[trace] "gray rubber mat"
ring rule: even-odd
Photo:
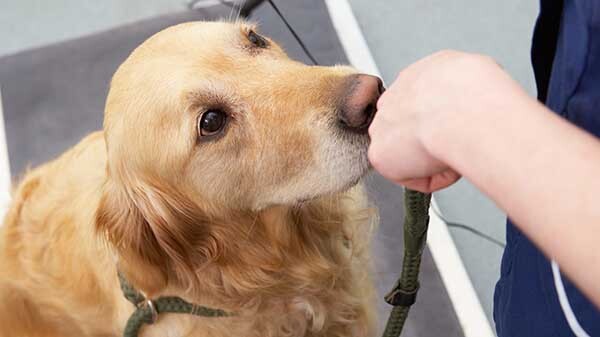
[[[73,40],[0,58],[0,83],[2,91],[10,164],[13,176],[18,176],[28,165],[36,165],[52,158],[76,143],[87,133],[101,128],[105,95],[111,75],[132,49],[152,34],[168,26],[185,21],[204,20],[227,17],[229,9],[216,7],[199,11],[178,13],[159,17]],[[386,291],[392,287],[401,268],[402,254],[402,190],[373,174],[368,180],[370,195],[381,212],[381,223],[375,237],[374,248],[377,284],[380,300],[377,309],[380,313],[382,328],[390,307],[381,300]],[[461,330],[444,287],[430,255],[426,250],[423,263],[419,298],[408,320],[404,336],[462,336]],[[279,1],[281,9],[321,64],[328,65],[348,62],[330,21],[324,3],[318,0],[294,1]],[[252,20],[259,22],[261,30],[282,44],[291,56],[302,61],[308,60],[283,24],[269,7],[262,5],[253,15]]]

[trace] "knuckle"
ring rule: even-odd
[[[453,58],[460,57],[460,56],[465,53],[456,50],[450,49],[445,49],[436,53],[435,55],[441,58]]]
[[[388,100],[388,90],[381,95],[377,101],[377,105],[376,103],[378,110],[379,110],[383,109],[386,105]]]
[[[373,166],[375,166],[377,162],[376,157],[377,159],[376,149],[375,151],[376,145],[372,140],[371,144],[368,149],[367,154],[369,160]]]
[[[488,66],[492,65],[494,66],[498,66],[498,64],[496,60],[492,57],[488,55],[480,54],[471,54],[469,60],[470,58],[470,61],[478,65],[483,66]]]
[[[379,170],[382,168],[381,163],[382,162],[381,158],[381,154],[377,143],[372,142],[370,146],[369,147],[367,154],[369,161],[373,167],[377,170]]]
[[[444,50],[440,50],[437,54],[441,56],[451,56],[456,54],[457,52],[456,50],[450,49],[442,49]]]

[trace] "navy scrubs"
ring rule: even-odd
[[[600,0],[541,0],[541,12],[535,28],[532,50],[532,59],[538,90],[538,98],[555,112],[600,138]],[[600,336],[600,311],[577,290],[567,277],[562,276],[567,301],[581,330],[573,329],[573,319],[570,325],[565,315],[564,296],[562,307],[557,293],[556,280],[553,274],[551,263],[509,220],[507,226],[507,245],[502,259],[501,276],[496,286],[494,297],[494,319],[499,337],[550,337],[575,336],[574,331],[578,331],[579,336]],[[572,223],[574,229],[578,223]]]

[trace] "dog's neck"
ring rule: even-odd
[[[276,206],[260,211],[243,214],[226,219],[212,221],[196,244],[201,245],[198,249],[197,259],[190,258],[184,263],[193,263],[185,268],[175,268],[168,270],[139,265],[139,258],[129,252],[120,256],[119,267],[133,284],[149,296],[177,295],[191,302],[227,309],[248,307],[271,299],[292,296],[300,289],[304,292],[309,290],[317,292],[337,282],[349,251],[345,245],[344,219],[340,195],[334,195],[291,206]],[[169,261],[168,266],[176,266],[181,261]],[[181,245],[190,246],[189,242]]]

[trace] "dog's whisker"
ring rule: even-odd
[[[231,6],[228,17],[228,22],[234,22],[232,21],[233,17],[233,14],[235,10],[235,7]]]
[[[241,5],[237,5],[238,9],[235,21],[236,23],[239,22],[243,6]]]

